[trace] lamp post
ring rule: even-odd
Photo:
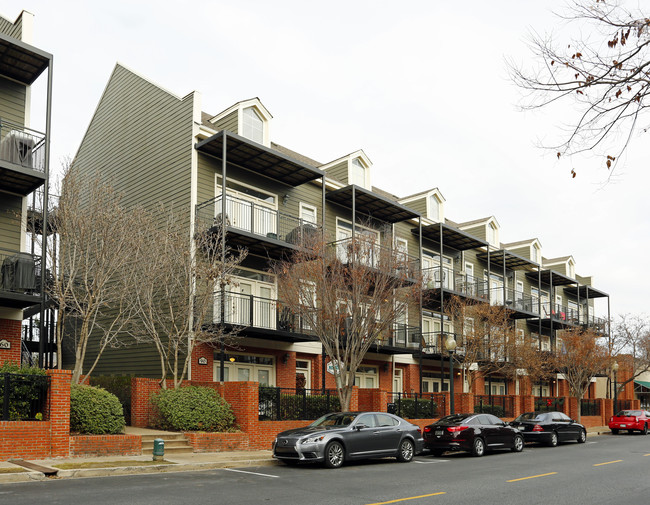
[[[445,341],[445,349],[449,352],[450,358],[450,414],[455,414],[454,399],[454,386],[453,363],[453,355],[457,345],[455,340],[451,334]]]
[[[613,405],[614,410],[614,414],[615,416],[618,410],[617,407],[617,372],[619,368],[619,366],[617,362],[615,362],[612,366],[612,370],[614,373],[614,407]]]

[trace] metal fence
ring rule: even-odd
[[[598,400],[590,399],[580,399],[580,411],[582,416],[600,416],[600,404]]]
[[[441,417],[445,411],[445,397],[443,394],[429,393],[411,393],[395,392],[389,394],[389,402],[387,406],[387,412],[409,419],[427,419]]]
[[[272,420],[276,421],[285,420],[314,420],[328,413],[335,411],[340,411],[340,403],[336,390],[330,390],[291,388],[285,388],[265,386],[259,386],[259,421]]]
[[[31,375],[8,373],[0,374],[0,397],[2,400],[2,421],[42,420],[47,417],[45,412],[49,382],[49,377],[42,375]]]
[[[632,407],[632,401],[628,400],[617,399],[614,403],[614,415],[622,410],[630,410]]]
[[[535,397],[534,402],[534,411],[541,411],[546,412],[555,411],[564,412],[564,404],[565,406],[564,398],[550,397]]]
[[[514,405],[515,401],[515,397],[508,395],[474,395],[474,413],[488,413],[500,417],[514,417],[515,411]]]

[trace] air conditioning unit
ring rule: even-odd
[[[26,167],[33,168],[33,160],[32,153],[35,145],[35,141],[33,137],[19,130],[10,130],[0,143],[0,159]]]

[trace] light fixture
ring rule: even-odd
[[[229,360],[229,361],[233,363],[235,362],[235,358],[234,357],[230,357]]]
[[[290,357],[291,356],[287,353],[286,352],[282,358],[282,363],[286,365],[288,362]]]
[[[619,368],[619,364],[617,362],[613,362],[615,363],[612,366],[612,371],[617,372]]]
[[[282,204],[286,206],[290,198],[290,195],[288,194],[284,194],[282,198]]]
[[[383,371],[386,372],[390,371],[389,370],[389,364],[387,363],[385,363],[383,367]]]

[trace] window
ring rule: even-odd
[[[533,244],[531,254],[531,260],[539,264],[540,262],[540,251],[538,246]]]
[[[573,262],[569,260],[568,265],[568,276],[572,278],[575,278],[575,266]]]
[[[270,386],[274,385],[275,371],[274,362],[274,358],[270,356],[263,356],[236,354],[230,354],[225,356],[224,365],[224,381],[256,381],[263,386]],[[214,352],[214,380],[219,380],[220,376],[220,362],[218,352]]]
[[[305,204],[301,202],[300,205],[300,218],[306,223],[317,224],[317,211],[316,207],[309,205]]]
[[[262,119],[254,107],[249,107],[243,110],[243,131],[242,129],[243,136],[258,143],[263,144],[264,136],[264,124]]]
[[[441,221],[441,216],[440,207],[441,203],[435,194],[429,197],[429,202],[428,215],[429,219],[439,222]]]
[[[364,366],[359,366],[355,374],[355,384],[360,388],[370,388],[368,389],[376,388],[378,383],[378,373],[376,367]]]
[[[350,167],[350,173],[349,184],[354,184],[358,186],[365,187],[365,168],[361,161],[357,158],[352,160]]]
[[[486,238],[489,244],[493,246],[498,247],[499,245],[498,230],[496,223],[490,222],[487,226],[486,234]]]

